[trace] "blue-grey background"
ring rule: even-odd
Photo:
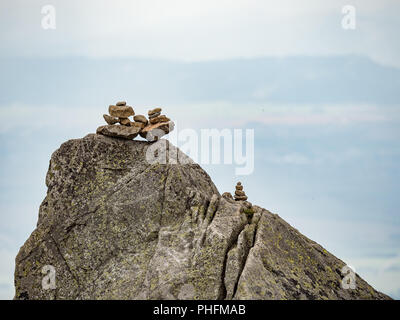
[[[192,128],[198,131],[205,128],[249,128],[255,130],[255,169],[252,175],[236,177],[234,165],[203,165],[221,192],[232,191],[236,181],[242,181],[250,201],[277,213],[300,231],[349,264],[374,287],[395,298],[400,298],[400,242],[399,197],[400,181],[400,44],[397,33],[400,26],[397,17],[400,7],[397,1],[355,1],[351,3],[356,9],[356,30],[344,30],[341,25],[343,1],[263,1],[259,0],[215,1],[170,0],[122,1],[4,1],[0,3],[0,241],[0,299],[13,298],[14,259],[18,251],[35,227],[39,206],[46,193],[45,178],[51,153],[64,141],[91,133],[103,122],[102,115],[110,104],[122,99],[133,105],[137,113],[143,113],[151,106],[162,106],[166,114],[177,122],[179,129]],[[56,10],[56,30],[45,30],[41,27],[42,5],[53,4]]]

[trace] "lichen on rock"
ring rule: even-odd
[[[314,242],[302,235],[278,216],[246,201],[235,201],[229,193],[221,196],[207,173],[197,163],[180,160],[187,157],[167,141],[168,151],[178,155],[175,163],[148,163],[146,154],[152,144],[145,141],[124,140],[97,134],[91,134],[86,137],[65,142],[52,155],[46,179],[47,194],[40,207],[37,227],[21,248],[16,258],[15,279],[15,299],[388,299],[385,295],[378,292],[357,276],[357,289],[344,290],[340,285],[342,278],[340,271],[345,264]],[[49,264],[55,268],[56,289],[46,290],[42,286],[42,267]]]

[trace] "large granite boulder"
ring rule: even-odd
[[[336,258],[319,245],[305,237],[274,213],[244,201],[234,201],[230,194],[220,195],[207,173],[165,140],[154,143],[111,138],[107,136],[91,134],[83,138],[67,141],[52,155],[46,179],[48,193],[40,207],[37,227],[21,248],[16,258],[15,279],[15,299],[388,299],[385,295],[376,291],[357,275],[355,289],[343,289],[341,271],[345,263]],[[54,286],[43,286],[43,280],[49,270],[54,270]],[[162,149],[156,151],[158,145],[167,147],[168,154]]]

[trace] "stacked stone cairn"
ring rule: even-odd
[[[156,141],[164,135],[170,133],[174,128],[174,123],[164,115],[161,115],[161,107],[148,111],[149,120],[143,115],[136,115],[132,107],[127,105],[125,101],[121,101],[109,106],[109,114],[104,114],[103,117],[107,124],[98,128],[96,132],[103,135],[133,140],[139,133],[144,138],[151,142]],[[133,116],[133,121],[129,118]]]
[[[149,110],[148,113],[149,120],[149,124],[141,130],[140,135],[145,138],[149,141],[156,141],[165,134],[171,132],[174,128],[174,123],[166,116],[161,114],[162,108],[154,108],[156,109]]]
[[[242,187],[241,182],[237,182],[236,188],[235,192],[234,197],[236,201],[246,201],[248,198],[243,190],[243,185]]]

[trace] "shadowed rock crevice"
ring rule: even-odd
[[[16,258],[15,277],[15,299],[253,299],[388,299],[385,295],[375,290],[357,275],[355,290],[341,289],[341,270],[345,264],[316,243],[301,234],[277,215],[243,200],[236,201],[228,194],[221,195],[206,172],[170,143],[163,140],[156,142],[166,146],[171,163],[148,162],[145,155],[157,145],[142,141],[134,141],[92,134],[85,137],[65,142],[52,155],[46,177],[47,194],[40,207],[37,226],[20,250]],[[46,264],[55,267],[57,289],[45,290],[40,286],[44,276],[41,270]],[[237,196],[245,197],[239,191]]]
[[[233,292],[231,297],[229,297],[230,299],[236,296],[237,289],[240,277],[247,262],[248,256],[255,243],[255,240],[257,232],[258,222],[259,217],[258,219],[254,221],[255,222],[250,225],[254,226],[249,235],[248,235],[250,239],[247,240],[251,242],[249,242],[247,247],[245,247],[245,248],[238,275],[235,280],[234,285]]]
[[[248,224],[244,224],[243,227],[227,251],[226,258],[224,262],[224,271],[222,277],[223,290],[224,294],[219,298],[228,300],[232,299],[236,294],[238,282],[245,265],[246,265],[249,253],[254,244],[260,212],[255,211],[250,203],[244,202],[241,206],[240,211],[242,215],[246,214],[245,222],[247,220]],[[246,213],[251,209],[253,213],[253,215],[249,221]]]

